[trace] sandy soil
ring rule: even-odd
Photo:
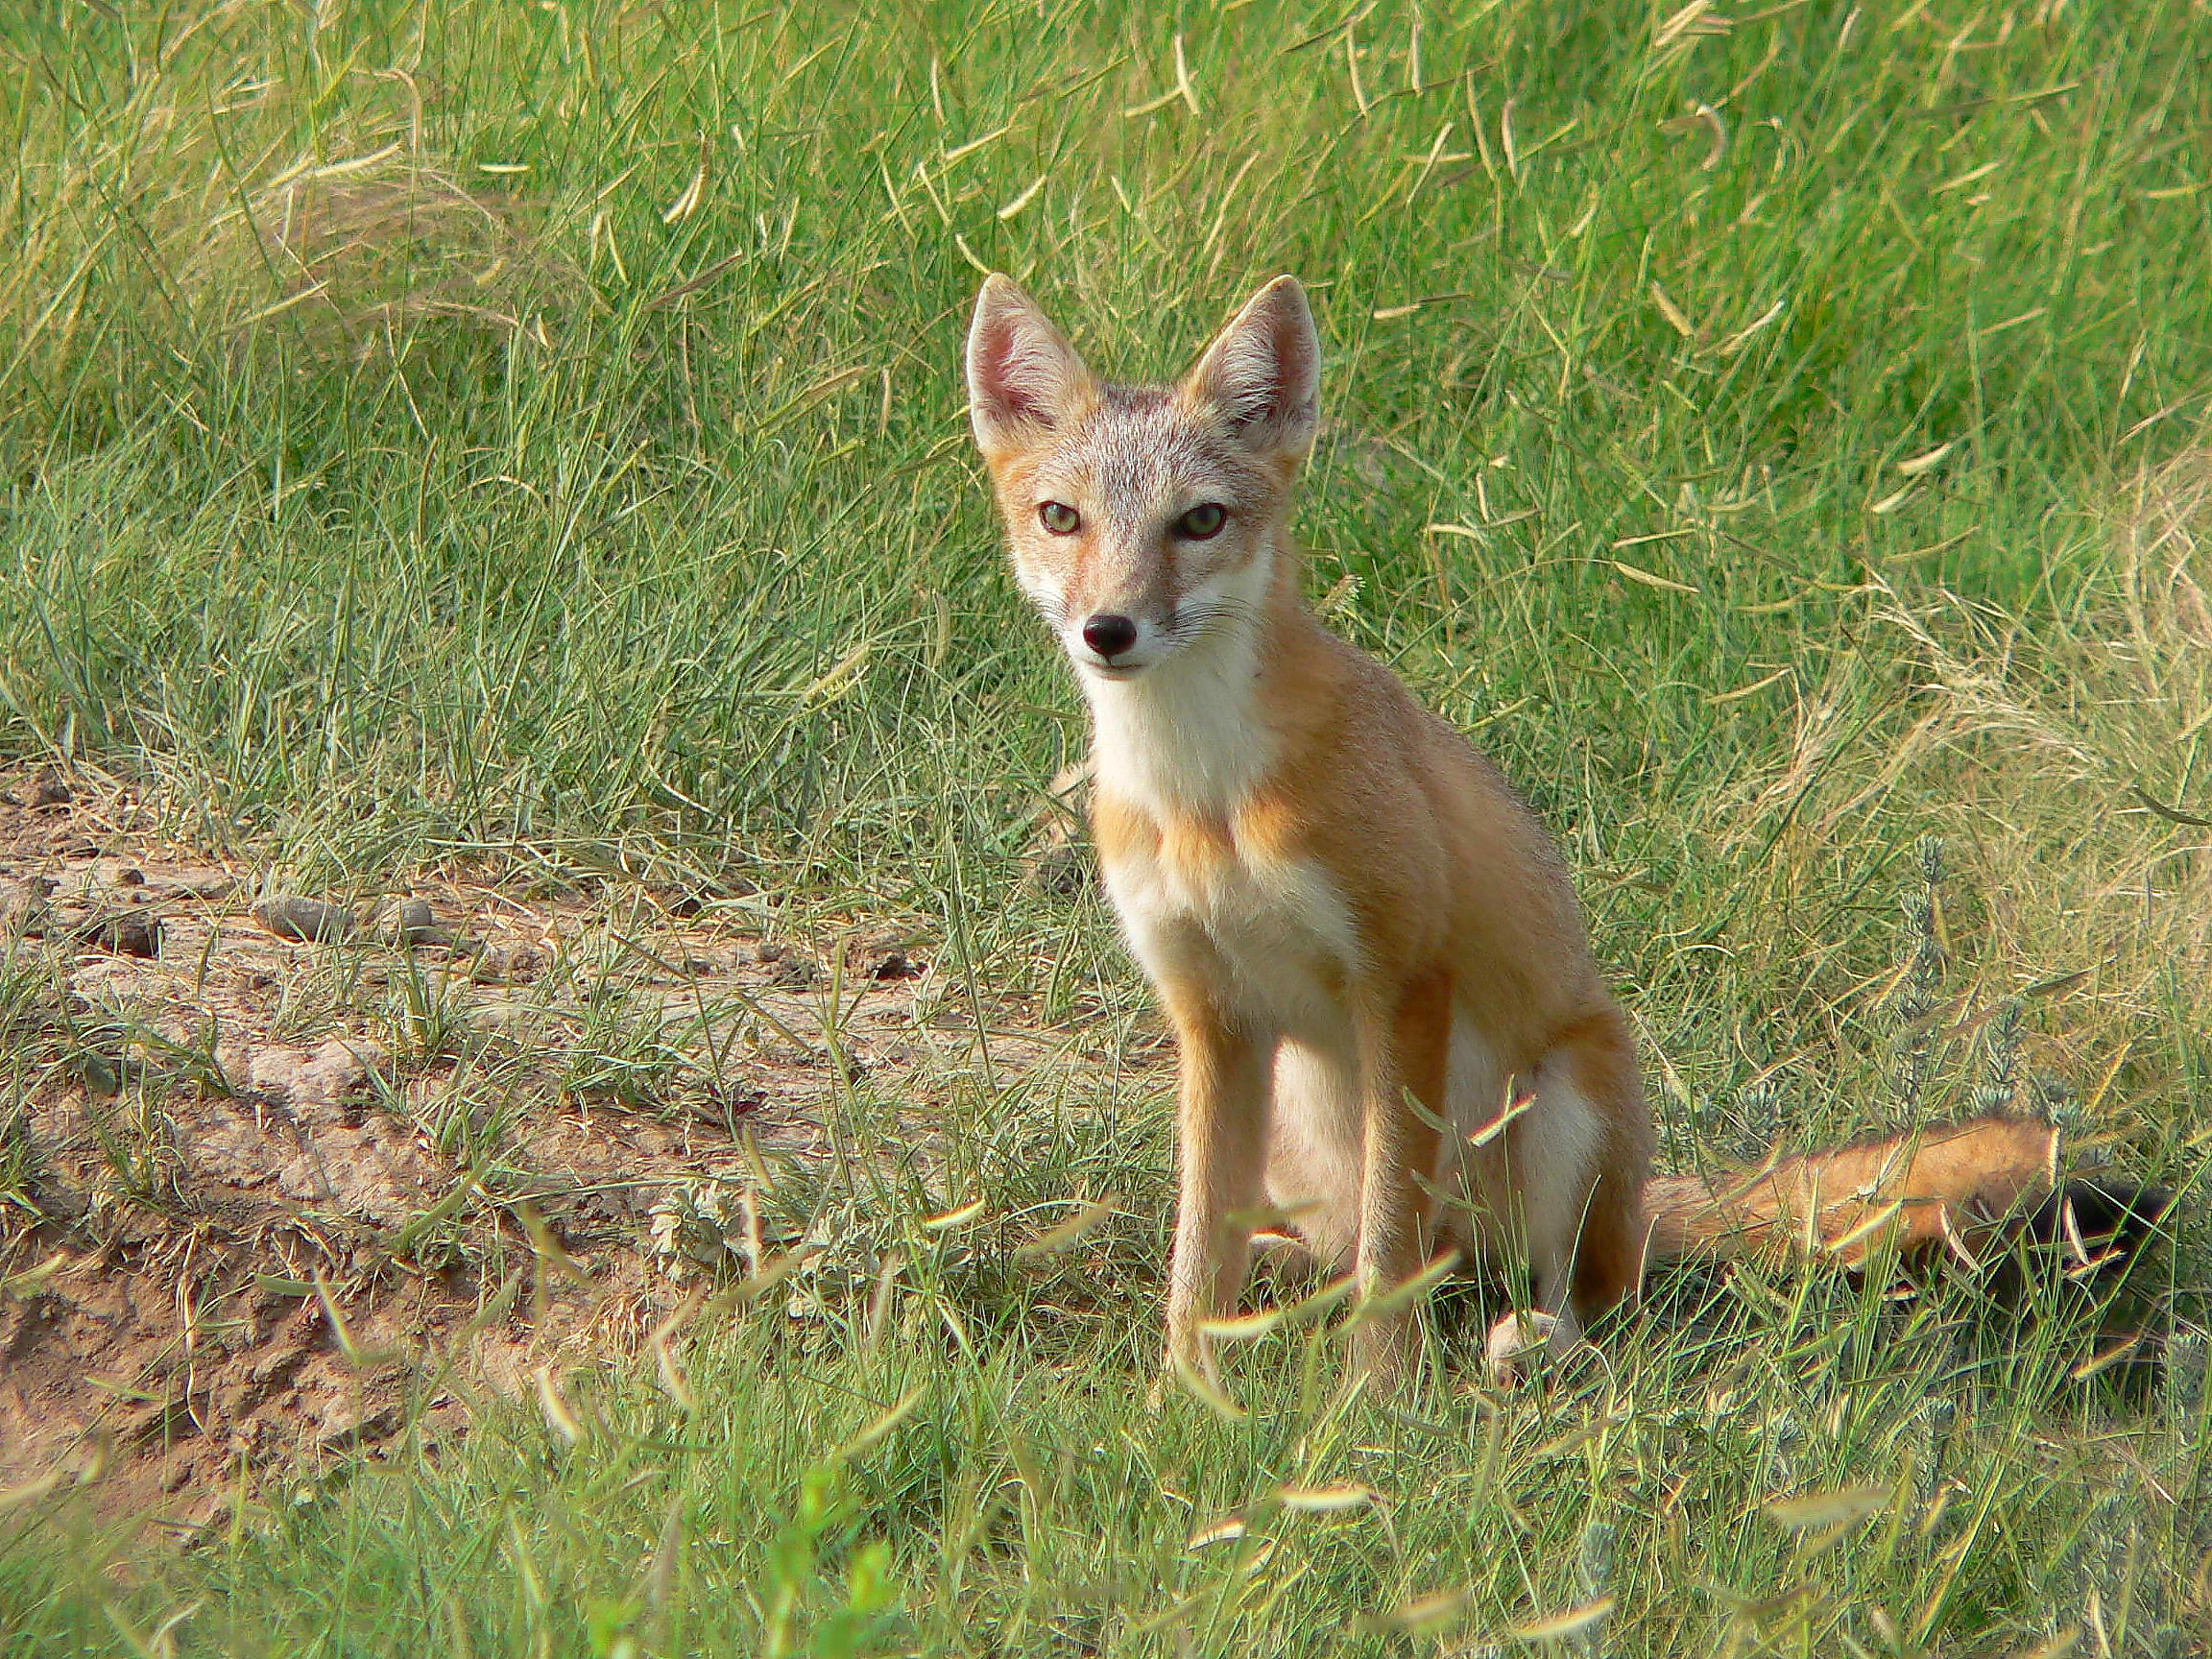
[[[1068,1057],[1059,1037],[1024,1026],[1022,1007],[987,1009],[988,1057],[969,1000],[951,996],[926,942],[854,925],[815,940],[767,936],[772,909],[667,903],[634,882],[546,898],[453,878],[353,902],[342,922],[290,905],[273,873],[164,843],[129,791],[95,779],[39,772],[0,779],[0,1048],[18,1057],[0,1101],[0,1483],[98,1478],[105,1500],[149,1511],[186,1536],[220,1515],[240,1486],[391,1440],[416,1416],[434,1432],[460,1427],[479,1391],[535,1388],[537,1372],[631,1349],[713,1266],[735,1279],[781,1242],[752,1195],[821,1156],[832,1092],[856,1075],[940,1093],[975,1067],[1026,1068]],[[353,926],[347,940],[279,938],[272,925],[301,932]],[[400,920],[430,928],[422,943],[395,943]]]

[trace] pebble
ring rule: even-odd
[[[276,896],[267,897],[253,905],[253,914],[270,932],[280,938],[301,942],[340,942],[354,936],[359,923],[350,908],[297,896]]]
[[[73,938],[119,954],[144,958],[158,956],[162,919],[156,911],[134,910],[121,913],[96,914],[71,929]]]
[[[49,767],[41,769],[31,778],[17,784],[9,794],[14,803],[28,809],[35,809],[66,804],[73,799],[73,791],[56,771]]]
[[[437,926],[433,907],[428,901],[419,898],[409,898],[400,902],[387,918],[387,927],[395,942],[403,947],[425,943],[439,942],[431,936],[445,932]]]

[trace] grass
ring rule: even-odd
[[[979,270],[1015,272],[1104,364],[1166,373],[1259,279],[1288,268],[1311,283],[1328,350],[1328,422],[1299,518],[1328,614],[1500,756],[1566,843],[1610,968],[1647,1036],[1669,1157],[1686,1165],[1995,1105],[2042,1107],[2126,1169],[2188,1182],[2207,1138],[2207,504],[2206,21],[2183,4],[1689,6],[816,7],[195,4],[32,7],[0,28],[0,106],[15,153],[0,212],[0,751],[125,772],[187,833],[342,891],[460,861],[522,881],[773,897],[792,931],[888,916],[936,938],[961,979],[1118,1032],[1143,1003],[1096,900],[1024,890],[1018,870],[1044,781],[1082,748],[1077,704],[1000,572],[953,372]],[[2079,1309],[2018,1325],[1960,1281],[1912,1305],[1820,1277],[1673,1284],[1608,1345],[1609,1374],[1510,1399],[1481,1393],[1459,1349],[1402,1411],[1340,1394],[1327,1335],[1271,1336],[1232,1376],[1243,1419],[1145,1396],[1168,1147],[1158,1091],[1044,1075],[849,1108],[862,1142],[895,1103],[940,1124],[941,1155],[890,1184],[844,1163],[785,1200],[861,1219],[881,1278],[688,1326],[671,1365],[609,1358],[543,1401],[488,1402],[470,1437],[267,1489],[191,1554],[150,1557],[41,1498],[0,1519],[0,1652],[2186,1652],[2208,1639],[2201,1388],[2072,1375],[2098,1338]],[[2169,1316],[2200,1329],[2206,1250],[2193,1224],[2158,1271]],[[1054,1257],[1013,1257],[1018,1240],[1111,1191],[1118,1218]],[[1611,1599],[1607,1617],[1549,1638],[1541,1621]],[[615,1034],[615,1070],[671,1062]],[[922,1220],[981,1198],[974,1235]]]

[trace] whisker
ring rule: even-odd
[[[1244,600],[1224,598],[1186,608],[1178,613],[1172,622],[1164,632],[1180,646],[1197,643],[1217,637],[1235,624],[1256,622],[1260,613],[1258,606]]]

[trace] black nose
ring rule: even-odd
[[[1082,637],[1087,646],[1103,658],[1111,659],[1130,649],[1138,638],[1138,627],[1132,619],[1124,615],[1103,613],[1091,616],[1083,625]]]

